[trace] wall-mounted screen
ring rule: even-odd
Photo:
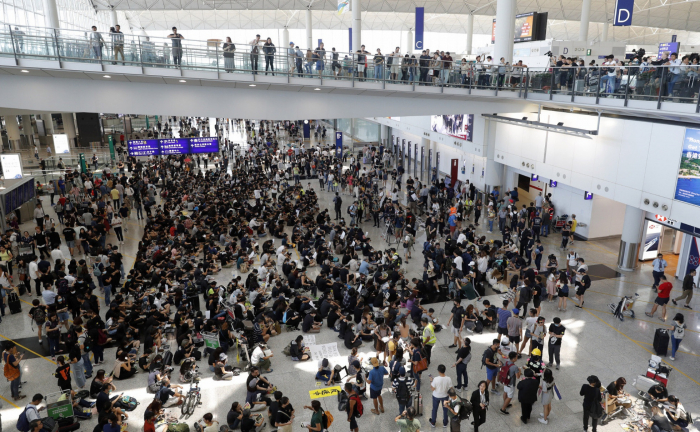
[[[140,140],[129,140],[127,144],[129,156],[172,155],[206,153],[219,153],[219,142],[217,137],[203,137],[201,138],[184,138],[162,139]]]
[[[700,206],[700,129],[691,129],[687,128],[685,134],[677,180],[676,189],[674,199],[695,205]]]
[[[471,114],[458,114],[456,115],[443,115],[431,116],[431,129],[435,132],[461,139],[471,142],[473,138],[473,130],[474,116]]]
[[[55,150],[55,154],[70,154],[70,149],[68,137],[66,134],[53,134],[53,141]]]
[[[520,14],[516,15],[515,24],[514,38],[514,42],[520,42],[531,41],[533,40],[535,24],[535,12],[530,12],[528,13]]]
[[[0,163],[2,166],[2,172],[5,179],[19,179],[23,178],[21,158],[19,154],[12,154],[9,153],[0,155]]]

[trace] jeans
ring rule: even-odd
[[[122,232],[122,227],[114,227],[114,231],[118,241],[122,242],[124,241],[123,230]]]
[[[90,354],[91,353],[87,352],[83,354],[82,353],[83,364],[85,372],[85,376],[94,374],[93,373],[93,367],[90,360]]]
[[[58,350],[59,339],[55,339],[49,338],[47,336],[49,347],[49,355],[53,358]]]
[[[654,281],[653,287],[656,288],[659,286],[660,282],[660,277],[665,273],[661,271],[654,271],[652,272]]]
[[[374,70],[374,78],[377,79],[383,79],[384,77],[384,66],[382,65],[375,65]]]
[[[315,379],[318,380],[328,381],[329,380],[331,375],[331,371],[326,370],[322,370],[322,371],[317,372]]]
[[[104,362],[104,356],[103,358],[104,349],[103,347],[95,344],[92,348],[92,351],[94,355],[94,359],[95,363],[100,362]]]
[[[466,388],[468,385],[468,380],[467,365],[461,362],[456,365],[457,380],[457,384],[456,389]]]
[[[499,218],[499,231],[503,232],[502,231],[504,230],[506,223],[506,219],[504,218]]]
[[[19,388],[21,381],[21,376],[16,379],[12,381],[11,382],[11,393],[13,398],[15,398],[19,397],[19,392],[20,392]]]
[[[448,413],[447,408],[443,407],[443,402],[447,400],[447,398],[437,398],[432,395],[432,403],[433,401],[432,409],[432,413],[430,423],[436,424],[437,420],[438,407],[442,407],[443,411],[443,426],[446,426],[448,423]]]
[[[545,223],[542,227],[542,233],[541,235],[545,236],[545,237],[549,235],[549,229],[550,227],[548,223]]]
[[[410,405],[405,405],[399,402],[398,401],[399,409],[399,414],[402,414],[409,406]]]
[[[111,301],[110,298],[112,285],[104,285],[105,303],[108,307]]]
[[[493,226],[494,220],[490,218],[488,219],[489,231],[490,232],[494,231],[493,230]]]
[[[556,360],[556,364],[559,365],[561,364],[560,359],[560,355],[561,345],[556,345],[548,344],[549,358],[549,363],[553,363],[555,358]]]
[[[268,67],[273,73],[274,71],[273,56],[271,55],[266,55],[265,57],[265,61],[266,65],[265,66],[266,73],[267,75]]]
[[[75,381],[77,387],[82,388],[86,385],[85,370],[82,358],[79,361],[71,365],[71,367]]]
[[[668,96],[672,96],[673,90],[673,88],[675,84],[680,78],[680,74],[676,74],[672,73],[669,75],[671,75],[668,83],[667,84],[667,90]]]
[[[683,339],[682,338],[678,339],[675,338],[673,334],[671,336],[671,342],[672,350],[671,357],[675,357],[675,355],[677,351],[679,346]]]
[[[416,389],[419,393],[420,391],[421,377],[421,373],[418,373],[411,371],[413,379],[415,380],[416,384]]]
[[[601,87],[601,91],[604,92],[612,93],[614,90],[615,77],[606,75],[600,79]],[[612,81],[612,84],[609,83]]]

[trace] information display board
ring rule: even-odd
[[[127,144],[129,156],[171,155],[186,154],[209,153],[219,153],[219,144],[218,137],[203,137],[201,138],[184,138],[162,139],[138,140],[129,140]]]
[[[23,178],[21,159],[20,154],[8,154],[10,153],[0,155],[0,163],[2,167],[2,172],[5,179],[19,179]]]
[[[55,154],[70,154],[70,149],[69,144],[68,135],[64,134],[53,134],[53,141],[55,150]]]

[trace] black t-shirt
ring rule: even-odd
[[[65,228],[64,228],[63,232],[65,239],[67,242],[72,241],[74,241],[75,237],[75,230],[72,228],[67,227]]]
[[[454,328],[458,328],[457,329],[461,327],[463,318],[465,314],[465,309],[461,306],[456,306],[450,311],[453,315],[452,321]]]
[[[312,329],[313,321],[314,323],[314,318],[311,314],[307,314],[304,318],[302,326],[302,331],[304,332],[308,332]]]
[[[109,394],[106,393],[101,391],[97,397],[96,400],[96,405],[95,405],[98,412],[105,412],[111,405]]]
[[[255,430],[255,422],[256,421],[249,417],[247,418],[242,419],[240,426],[241,428],[241,432],[254,432]]]
[[[470,354],[471,350],[471,348],[469,347],[463,347],[459,349],[458,352],[456,360],[457,361],[460,359],[464,359]]]
[[[161,388],[161,389],[158,394],[161,403],[165,404],[172,395],[173,397],[175,393],[171,388],[167,387],[168,388]]]
[[[559,335],[563,335],[565,331],[565,327],[562,325],[556,326],[553,322],[549,327],[549,332],[552,333]],[[550,337],[550,345],[561,345],[561,338]]]

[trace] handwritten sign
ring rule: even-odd
[[[321,389],[311,390],[309,392],[311,399],[315,399],[334,396],[336,397],[341,391],[341,386],[335,386],[333,387],[329,387]]]

